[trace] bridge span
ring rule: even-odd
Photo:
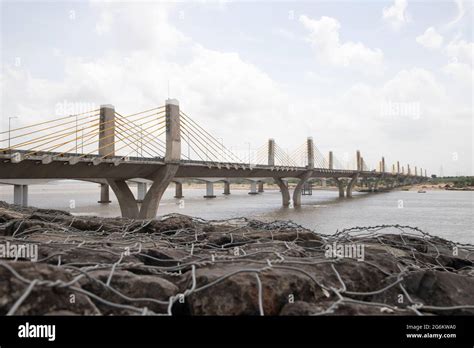
[[[327,156],[323,156],[310,137],[292,154],[285,153],[271,138],[261,149],[254,162],[241,160],[201,126],[180,110],[178,100],[168,99],[164,106],[125,116],[118,114],[112,105],[102,105],[100,109],[80,114],[63,117],[8,131],[8,137],[1,139],[0,143],[8,141],[8,146],[0,149],[0,180],[49,179],[74,179],[101,183],[101,203],[109,202],[109,186],[115,192],[123,217],[146,219],[155,218],[162,195],[170,183],[175,182],[177,199],[182,197],[182,180],[197,178],[207,182],[206,197],[214,197],[213,183],[217,181],[225,182],[224,194],[229,194],[231,180],[246,179],[251,182],[251,193],[257,193],[257,182],[261,193],[263,183],[271,181],[277,184],[281,192],[283,206],[289,206],[292,198],[294,206],[301,205],[302,188],[313,178],[330,179],[339,187],[339,197],[351,197],[355,186],[366,186],[369,191],[376,191],[381,183],[390,188],[427,180],[426,170],[401,166],[399,162],[392,165],[391,171],[387,171],[383,156],[377,169],[369,169],[360,153],[356,150],[354,168],[345,168],[330,150]],[[15,185],[15,202],[26,205],[27,199],[27,185]],[[138,181],[138,196],[134,196],[129,185],[129,181]],[[287,180],[291,178],[299,180],[291,195]]]

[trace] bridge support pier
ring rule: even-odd
[[[100,200],[97,202],[102,204],[111,203],[111,201],[109,195],[109,185],[107,184],[100,184]]]
[[[280,178],[273,178],[275,182],[279,187],[282,195],[282,205],[285,206],[289,206],[290,202],[290,196],[288,186],[288,182]]]
[[[175,184],[175,194],[174,198],[183,198],[184,196],[183,197],[182,183],[180,182],[174,182]]]
[[[24,207],[28,206],[28,185],[14,185],[14,204],[19,205]]]
[[[350,181],[347,186],[346,191],[346,197],[351,198],[352,196],[353,191],[353,187],[354,187],[358,179],[359,174],[356,174]]]
[[[229,195],[230,193],[230,182],[226,181],[224,183],[224,190],[223,194],[225,195]]]
[[[156,217],[158,206],[163,194],[172,180],[179,168],[179,164],[168,164],[163,167],[159,169],[156,173],[153,178],[153,183],[149,189],[143,200],[138,216],[139,219],[151,219]]]
[[[258,194],[257,189],[257,182],[253,181],[251,181],[250,186],[250,192],[247,193],[253,195],[254,195]]]
[[[338,187],[339,191],[339,196],[340,198],[344,198],[345,194],[345,183],[343,179],[338,178],[334,178],[335,182]]]
[[[122,217],[131,218],[137,218],[139,211],[137,203],[133,194],[125,180],[107,179],[107,182],[114,192],[118,200],[121,211]]]
[[[301,206],[301,191],[304,185],[312,175],[313,171],[311,170],[309,171],[308,171],[300,177],[300,179],[294,190],[293,194],[293,198],[294,206]]]
[[[264,191],[264,184],[263,182],[259,182],[258,185],[258,191],[259,193],[263,193]]]
[[[326,187],[327,186],[327,182],[326,178],[322,178],[321,181],[321,187]]]
[[[137,185],[137,200],[136,198],[137,203],[142,203],[145,197],[147,190],[147,183],[138,182]]]
[[[207,181],[206,184],[206,195],[202,197],[207,198],[215,198],[216,196],[214,194],[214,183],[212,182]]]

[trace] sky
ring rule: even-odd
[[[272,137],[281,148],[290,150],[299,147],[309,135],[323,154],[333,151],[338,158],[351,160],[359,149],[368,165],[375,168],[382,155],[389,166],[396,161],[428,169],[428,174],[447,175],[473,175],[473,82],[473,1],[428,1],[392,0],[388,1],[230,1],[138,2],[1,1],[1,20],[0,125],[3,131],[8,128],[8,118],[15,116],[12,128],[61,116],[64,111],[86,111],[102,104],[113,104],[122,115],[162,105],[168,97],[179,99],[181,109],[236,152],[257,149]]]

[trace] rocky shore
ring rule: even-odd
[[[460,245],[425,233],[415,228],[403,226],[377,226],[369,228],[358,227],[329,236],[321,235],[290,222],[277,221],[269,223],[243,218],[220,221],[208,221],[181,215],[169,215],[152,221],[139,221],[120,218],[76,217],[66,212],[19,207],[0,202],[0,315],[293,315],[474,315],[474,246]]]

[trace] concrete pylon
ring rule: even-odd
[[[346,197],[350,198],[352,195],[353,188],[355,185],[358,179],[359,175],[359,173],[358,173],[354,175],[349,182],[346,188]]]
[[[179,102],[175,99],[168,99],[166,102],[166,144],[165,165],[161,166],[151,177],[152,183],[145,196],[139,209],[133,194],[130,189],[125,180],[115,179],[107,179],[107,182],[113,190],[119,202],[122,215],[124,217],[144,219],[153,219],[156,215],[159,203],[164,192],[178,171],[181,153],[180,119],[179,108]]]
[[[287,182],[285,181],[281,178],[273,178],[275,182],[279,187],[282,195],[282,205],[285,206],[289,206],[290,200],[290,195]]]
[[[254,195],[258,194],[257,189],[257,182],[255,181],[251,181],[250,184],[250,192],[247,193],[253,195]]]
[[[307,154],[308,158],[307,159],[308,163],[307,167],[310,169],[313,169],[314,167],[314,158],[315,160],[314,151],[314,146],[313,139],[312,137],[308,137],[307,140]]]
[[[381,163],[381,172],[384,173],[385,173],[386,169],[384,156],[383,158],[382,156]]]
[[[407,173],[410,177],[411,173],[410,166],[411,165],[407,164]]]
[[[301,191],[304,185],[313,174],[313,170],[310,170],[306,172],[298,179],[300,179],[294,190],[293,195],[293,200],[294,206],[301,206],[301,200],[302,194],[301,196]]]
[[[225,195],[229,195],[230,193],[230,183],[229,181],[225,181],[224,184],[224,190],[223,194]]]
[[[331,151],[329,151],[329,155],[328,160],[329,164],[328,165],[329,168],[327,169],[332,169],[330,170],[334,169],[333,156],[333,152]]]
[[[165,115],[166,122],[166,146],[165,163],[179,163],[181,158],[181,142],[180,121],[179,102],[175,99],[166,99],[166,117]]]
[[[269,139],[268,142],[268,165],[270,166],[274,166],[275,164],[275,143],[274,139]]]
[[[264,191],[264,184],[261,180],[258,184],[258,191],[259,193],[263,193]]]
[[[100,200],[97,202],[103,204],[111,203],[110,199],[109,190],[109,185],[107,184],[103,184],[103,182],[100,186],[101,190],[100,191]]]
[[[156,171],[153,177],[153,182],[144,199],[139,214],[139,219],[151,219],[156,217],[158,206],[162,196],[168,186],[178,171],[181,158],[181,142],[180,119],[179,102],[175,99],[167,99],[165,105],[166,135],[166,146],[165,161],[166,165]]]
[[[403,165],[402,167],[402,173],[404,176],[405,173],[405,169]]]
[[[416,177],[417,175],[417,166],[414,167],[414,173]]]
[[[338,178],[334,178],[334,180],[337,186],[338,186],[339,192],[339,196],[340,198],[344,198],[345,194],[345,183],[343,179]]]
[[[99,157],[109,158],[115,156],[115,110],[114,106],[109,104],[105,104],[100,106],[100,119],[99,130],[98,153]],[[101,184],[101,188],[100,199],[98,203],[106,204],[111,202],[109,198],[109,186],[106,184]]]
[[[177,181],[175,181],[175,194],[174,198],[181,198],[185,197],[183,195],[182,183]]]
[[[400,172],[400,164],[398,160],[397,162],[397,174],[401,173]]]
[[[107,104],[100,106],[100,116],[99,133],[98,152],[98,156],[106,158],[115,156],[115,110],[113,105]]]

